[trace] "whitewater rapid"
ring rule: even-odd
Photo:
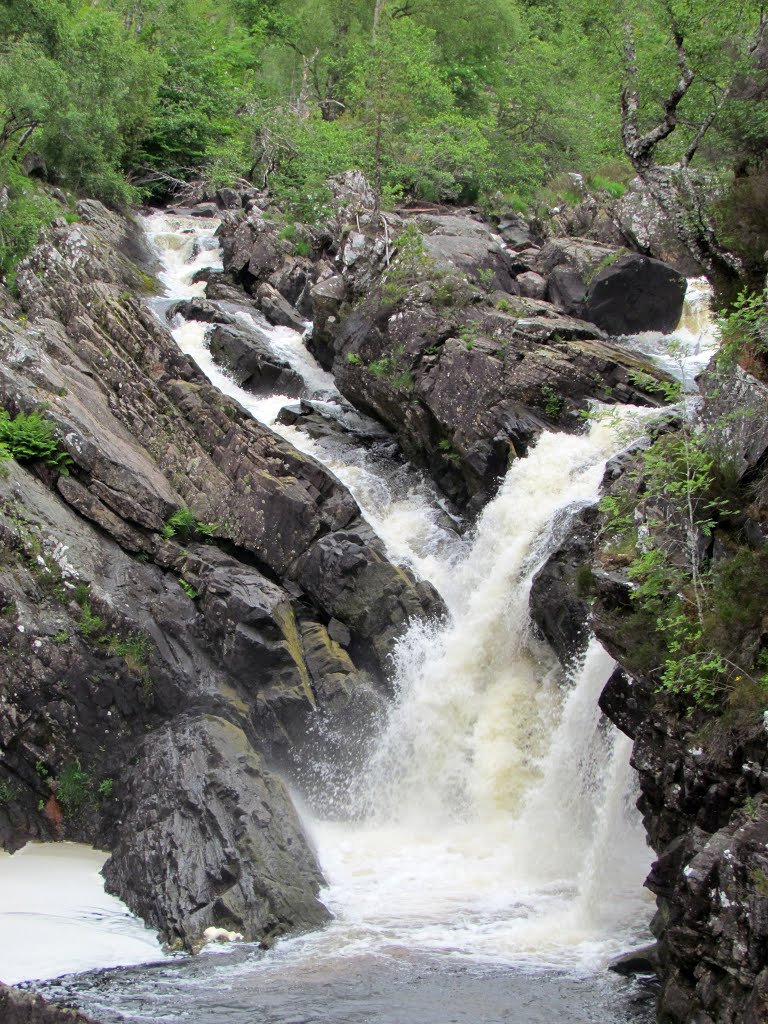
[[[594,970],[611,955],[642,939],[651,908],[641,886],[650,860],[634,807],[628,740],[601,720],[596,700],[614,665],[595,641],[575,677],[567,681],[551,651],[534,636],[527,609],[531,578],[551,547],[553,526],[561,514],[597,500],[605,463],[619,445],[613,420],[596,420],[583,436],[545,433],[526,459],[516,462],[468,538],[448,528],[436,493],[418,473],[373,462],[365,452],[314,441],[305,433],[275,420],[286,396],[255,397],[236,385],[213,360],[207,345],[208,324],[178,318],[172,325],[175,340],[216,386],[297,447],[320,461],[350,488],[393,560],[409,566],[439,590],[451,614],[447,625],[413,624],[393,654],[393,673],[397,696],[368,765],[340,795],[325,821],[308,804],[302,809],[329,885],[322,896],[336,918],[325,932],[281,943],[282,953],[323,958],[377,953],[386,950],[441,952],[487,962]],[[201,268],[221,266],[214,223],[186,222],[161,213],[149,219],[148,230],[163,258],[168,299],[204,294],[204,284],[190,285],[191,275]],[[244,326],[255,323],[268,332],[272,346],[305,379],[304,397],[325,403],[342,421],[351,415],[330,376],[317,366],[297,332],[268,326],[256,311],[237,313]],[[195,231],[184,247],[183,229]]]
[[[546,557],[564,517],[597,499],[605,462],[624,442],[612,417],[594,421],[582,436],[545,433],[526,459],[516,462],[472,531],[461,535],[444,502],[423,475],[389,453],[386,442],[372,451],[312,437],[276,420],[286,396],[255,397],[239,387],[212,359],[206,340],[211,325],[177,316],[171,324],[174,339],[215,385],[296,447],[320,462],[349,488],[392,559],[433,583],[450,610],[446,624],[413,624],[393,653],[394,699],[366,768],[325,799],[322,810],[296,784],[296,799],[329,884],[321,896],[335,917],[325,930],[281,941],[266,954],[245,949],[209,959],[163,965],[162,986],[151,972],[117,972],[112,1003],[104,979],[96,978],[88,1005],[111,1019],[247,1022],[259,1005],[265,1021],[323,1020],[472,1021],[481,998],[483,1020],[505,1020],[509,998],[521,999],[519,1021],[625,1021],[599,1001],[602,981],[589,982],[583,1004],[571,982],[563,989],[552,978],[598,979],[609,957],[645,940],[653,904],[641,886],[651,860],[637,816],[628,741],[602,718],[596,702],[614,664],[595,640],[568,679],[530,626],[528,599],[531,578]],[[164,264],[160,276],[167,293],[154,304],[161,319],[175,301],[205,295],[206,283],[192,281],[198,271],[222,268],[215,221],[157,213],[146,219],[146,230]],[[346,404],[331,377],[316,364],[298,331],[268,325],[246,300],[234,313],[243,326],[257,325],[305,382],[303,397],[353,429],[381,430]],[[678,336],[683,354],[668,355],[668,340],[644,334],[626,342],[664,362],[687,380],[713,343],[703,311],[704,289],[694,285],[688,320]],[[530,995],[515,979],[536,976]],[[74,981],[69,990],[86,996],[88,985]],[[642,412],[618,410],[628,423]]]

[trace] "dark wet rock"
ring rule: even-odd
[[[272,325],[287,326],[302,333],[305,328],[306,324],[302,317],[294,307],[278,290],[268,283],[263,283],[258,288],[256,294],[258,299],[259,307]]]
[[[594,326],[565,316],[547,303],[515,296],[505,302],[504,311],[479,307],[457,315],[414,301],[393,314],[374,300],[358,305],[335,330],[313,335],[310,344],[322,363],[333,368],[341,391],[355,406],[379,419],[394,432],[407,455],[427,467],[444,491],[458,503],[487,500],[512,459],[524,455],[547,423],[566,429],[580,429],[577,411],[585,407],[587,397],[656,404],[659,399],[632,382],[652,367],[600,338]]]
[[[529,604],[532,619],[564,665],[572,664],[585,650],[591,635],[589,620],[592,585],[591,564],[598,526],[599,516],[595,508],[586,508],[571,518],[566,539],[552,554],[534,576],[531,586]]]
[[[593,323],[610,335],[627,335],[647,331],[671,332],[680,320],[686,288],[686,279],[672,267],[659,261],[612,246],[603,245],[588,239],[570,238],[557,238],[549,241],[537,256],[536,269],[548,277],[548,299],[570,314]]]
[[[236,322],[235,317],[222,309],[218,304],[203,298],[195,298],[178,301],[167,308],[166,317],[170,320],[179,315],[187,320],[192,320],[214,324],[224,324],[231,325]]]
[[[296,398],[304,388],[303,379],[286,361],[278,358],[273,353],[267,337],[258,327],[247,328],[240,324],[236,326],[217,326],[209,333],[209,347],[215,361],[229,370],[233,378],[241,387],[256,394],[283,394]]]
[[[548,299],[557,307],[573,315],[580,315],[586,293],[586,285],[581,272],[563,267],[556,267],[549,276],[546,291]]]
[[[352,531],[335,532],[321,539],[298,561],[296,577],[306,591],[335,617],[347,625],[354,637],[364,639],[370,643],[375,660],[383,669],[394,641],[414,614],[426,613],[434,618],[443,617],[444,605],[429,585],[422,582],[415,583],[408,570],[392,566],[383,555],[380,544],[368,526],[361,526]]]
[[[5,986],[0,983],[0,1020],[5,1024],[93,1024],[93,1018],[84,1015],[72,1009],[68,1009],[49,1002],[38,995]]]
[[[608,266],[599,270],[589,283],[582,310],[584,318],[595,323],[606,332],[616,335],[628,335],[646,331],[658,331],[669,333],[674,330],[680,320],[687,284],[685,277],[666,263],[636,254],[629,253],[620,256]]]
[[[350,407],[345,407],[335,404],[329,407],[327,403],[303,401],[284,406],[280,411],[277,418],[280,423],[297,427],[316,440],[329,440],[345,446],[369,446],[383,441],[391,441],[392,437],[388,430],[376,421],[355,413]]]
[[[0,586],[0,640],[8,656],[0,660],[0,778],[11,787],[12,799],[0,807],[0,844],[14,850],[30,839],[81,839],[115,849],[131,840],[124,827],[132,794],[153,786],[165,857],[121,869],[120,891],[165,931],[192,938],[198,920],[241,917],[254,938],[316,923],[317,865],[304,859],[284,790],[262,766],[261,751],[287,764],[305,740],[312,717],[325,716],[336,734],[367,729],[389,666],[389,646],[412,617],[441,611],[436,593],[388,562],[348,492],[313,460],[302,455],[209,385],[142,300],[125,294],[147,289],[146,275],[110,245],[121,233],[113,215],[95,208],[88,223],[55,225],[18,274],[20,305],[0,291],[0,403],[14,412],[35,410],[42,402],[73,462],[68,477],[40,465],[12,466],[0,481],[0,536],[5,564]],[[185,846],[190,835],[178,789],[169,784],[165,806],[156,783],[163,766],[134,758],[139,745],[179,758],[192,773],[192,733],[176,726],[180,713],[199,723],[216,719],[197,751],[206,764],[199,783],[211,786],[206,827],[218,838],[205,846],[204,869]],[[274,800],[274,859],[261,832],[248,838],[263,852],[258,883],[228,884],[238,837],[247,842],[236,815],[253,808],[242,788],[253,771],[262,805]],[[172,873],[192,884],[200,868],[217,894],[195,918]],[[80,763],[88,778],[78,807],[58,801],[58,781],[67,766]],[[215,543],[201,544],[204,533],[164,537],[168,516],[185,504]],[[315,577],[328,543],[345,565],[343,596]],[[237,787],[230,793],[216,766],[218,742],[237,758]],[[345,647],[332,638],[324,625],[334,618]],[[273,819],[262,806],[253,828]],[[98,788],[109,778],[109,797]]]
[[[624,954],[611,960],[608,966],[610,971],[626,977],[637,975],[657,974],[659,970],[659,959],[657,943],[654,943],[641,948]]]
[[[138,751],[138,762],[125,789],[120,835],[103,870],[106,886],[171,943],[180,941],[193,948],[202,942],[205,928],[218,927],[241,934],[246,940],[273,940],[286,932],[320,926],[330,915],[316,897],[323,878],[283,783],[265,767],[241,730],[225,720],[211,716],[188,717],[151,734]]]

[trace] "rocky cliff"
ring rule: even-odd
[[[389,563],[350,495],[336,480],[211,387],[148,308],[143,294],[156,288],[141,228],[85,201],[74,226],[59,222],[18,273],[18,299],[2,293],[0,403],[11,415],[41,411],[55,429],[67,459],[7,462],[0,477],[0,543],[2,550],[0,696],[0,842],[11,851],[30,839],[83,839],[111,849],[107,884],[169,941],[195,947],[207,926],[219,926],[259,940],[321,923],[328,914],[316,898],[321,875],[283,783],[268,764],[284,763],[303,744],[309,723],[329,716],[336,730],[361,729],[379,707],[387,651],[411,616],[441,614],[435,592]],[[167,526],[179,511],[183,527]]]

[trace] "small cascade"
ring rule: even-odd
[[[622,343],[642,355],[648,356],[658,365],[681,383],[686,394],[696,394],[695,378],[706,366],[718,348],[719,336],[712,319],[711,305],[714,291],[705,277],[689,279],[680,322],[672,335],[664,335],[658,332],[646,332],[622,339]]]
[[[569,509],[596,501],[606,461],[620,445],[612,421],[597,421],[581,436],[545,433],[526,459],[516,462],[469,538],[457,535],[437,494],[419,473],[391,456],[388,446],[373,452],[312,438],[275,420],[286,397],[257,398],[243,391],[213,362],[205,341],[210,325],[178,319],[172,325],[175,339],[214,384],[302,451],[315,457],[348,486],[394,560],[410,566],[439,589],[451,613],[446,624],[414,623],[393,653],[397,695],[369,762],[337,805],[332,821],[304,809],[329,885],[323,897],[337,918],[324,932],[282,943],[274,963],[380,955],[397,948],[400,956],[448,952],[475,962],[592,969],[609,954],[640,938],[651,908],[641,889],[649,858],[635,811],[627,742],[601,718],[596,700],[614,665],[595,641],[579,669],[567,681],[549,648],[534,636],[527,611],[530,581],[552,546],[554,525]],[[148,230],[164,260],[167,295],[158,308],[191,293],[193,273],[220,263],[211,225],[158,214],[148,219]],[[298,332],[268,326],[245,302],[237,318],[266,330],[274,350],[304,377],[306,396],[346,423],[357,417],[307,351]]]

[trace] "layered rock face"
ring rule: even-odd
[[[307,729],[327,717],[337,733],[366,730],[379,707],[390,647],[412,617],[442,613],[435,591],[389,563],[350,495],[335,479],[211,387],[144,303],[153,263],[139,227],[88,201],[79,205],[81,224],[57,225],[18,273],[18,303],[3,293],[0,323],[0,404],[14,414],[44,408],[72,462],[67,476],[41,463],[6,463],[0,481],[0,542],[4,564],[0,593],[0,747],[0,843],[11,851],[30,839],[83,839],[114,851],[105,873],[110,887],[169,940],[194,948],[205,928],[215,924],[263,941],[292,929],[314,927],[327,916],[317,897],[321,873],[282,783],[269,765],[293,761],[306,743]],[[182,508],[190,525],[170,537],[166,522]]]
[[[358,174],[335,182],[342,216],[304,239],[307,256],[297,255],[258,203],[226,216],[220,232],[226,271],[246,287],[269,315],[264,288],[275,290],[313,320],[310,347],[322,365],[333,372],[344,397],[391,429],[409,458],[426,467],[445,492],[459,504],[477,510],[489,499],[511,460],[525,455],[544,427],[578,431],[589,400],[659,404],[654,382],[659,373],[596,326],[601,320],[612,335],[652,329],[671,330],[680,317],[686,281],[672,268],[624,250],[565,239],[538,246],[525,225],[506,223],[500,235],[468,211],[416,215],[376,214],[370,190]],[[567,277],[575,286],[570,292],[563,284]]]

